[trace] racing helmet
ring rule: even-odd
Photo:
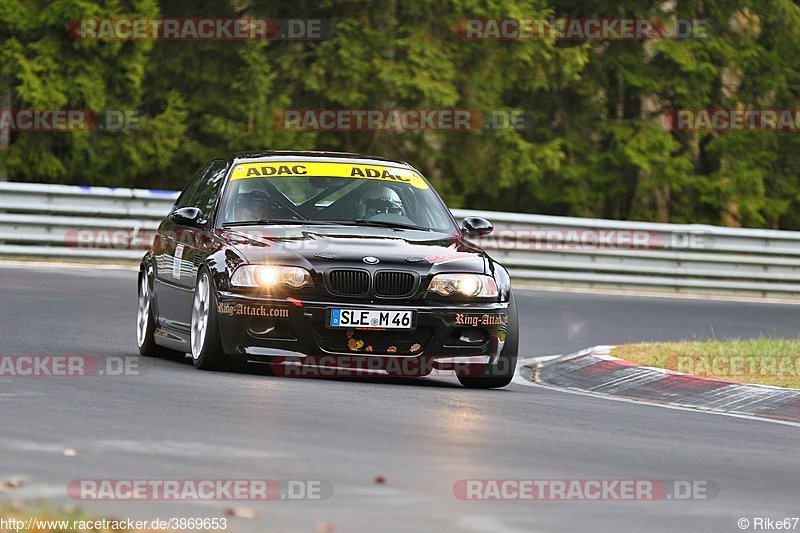
[[[264,191],[258,190],[248,190],[242,187],[236,196],[234,208],[234,220],[239,221],[248,221],[253,220],[255,221],[269,218],[269,197]]]
[[[368,187],[360,203],[360,216],[364,218],[369,218],[378,214],[386,213],[388,214],[405,215],[405,210],[401,199],[398,193],[390,187],[383,185]]]

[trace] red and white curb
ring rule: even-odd
[[[532,380],[538,383],[582,392],[682,408],[735,415],[800,424],[800,390],[762,385],[746,384],[690,375],[664,369],[641,366],[609,355],[614,346],[597,346],[580,352],[564,356],[541,358],[531,362]]]

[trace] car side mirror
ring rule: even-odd
[[[471,236],[482,236],[490,234],[494,229],[492,223],[485,219],[480,217],[465,217],[462,222],[462,228],[466,235]]]
[[[176,224],[185,226],[196,227],[203,227],[205,222],[202,218],[203,216],[202,211],[195,207],[183,207],[175,210],[169,215],[169,219]]]

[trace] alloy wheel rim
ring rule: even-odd
[[[199,358],[203,348],[208,325],[209,305],[209,286],[207,274],[203,274],[198,281],[193,304],[191,331],[191,341],[192,355],[195,360]]]
[[[139,297],[137,311],[137,337],[138,347],[144,346],[150,310],[150,292],[147,272],[142,275],[140,282]]]

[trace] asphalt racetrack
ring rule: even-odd
[[[800,430],[796,426],[598,398],[543,387],[515,384],[503,390],[477,391],[461,388],[454,378],[374,380],[286,378],[194,370],[190,360],[141,358],[135,375],[80,377],[0,377],[0,478],[19,477],[26,484],[0,495],[4,499],[40,499],[55,507],[71,502],[100,515],[124,518],[221,517],[228,507],[245,507],[258,513],[255,518],[229,518],[229,531],[566,531],[739,531],[738,518],[800,516]],[[800,334],[800,306],[548,292],[518,291],[517,296],[521,320],[521,357],[565,353],[594,345],[643,340],[719,339],[765,335],[796,337]],[[136,275],[134,271],[6,266],[0,268],[0,355],[60,354],[105,357],[135,356]],[[325,480],[333,488],[333,496],[322,501],[213,502],[75,502],[66,496],[66,486],[73,479],[242,479]],[[713,499],[682,501],[463,501],[454,496],[453,486],[462,479],[556,479],[703,480],[719,488]],[[62,455],[66,447],[76,450],[74,458]]]

